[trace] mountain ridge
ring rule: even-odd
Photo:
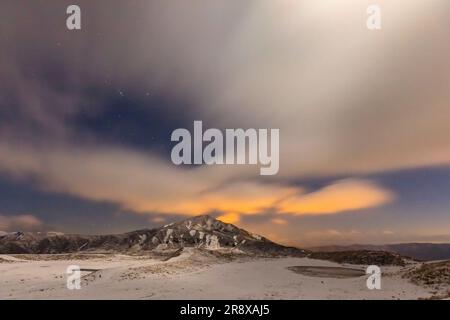
[[[255,234],[231,224],[220,221],[208,215],[201,215],[174,222],[157,228],[137,230],[121,234],[97,235],[62,234],[57,232],[45,233],[31,233],[17,232],[0,235],[0,254],[6,254],[43,253],[47,254],[58,253],[91,252],[97,251],[136,252],[174,250],[186,247],[196,247],[209,250],[230,249],[253,255],[287,255],[302,256],[306,255],[306,251],[298,248],[284,246],[259,235]]]

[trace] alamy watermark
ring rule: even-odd
[[[367,10],[366,11],[368,15],[366,22],[367,29],[372,30],[380,30],[381,28],[381,9],[379,5],[375,4],[368,6]]]
[[[193,136],[187,129],[181,128],[172,131],[171,140],[179,142],[173,148],[171,154],[172,162],[177,165],[186,164],[194,164],[198,165],[203,164],[211,165],[216,164],[241,164],[260,165],[260,175],[274,175],[278,173],[279,169],[279,129],[270,129],[270,136],[269,129],[225,129],[225,133],[218,129],[214,128],[209,128],[203,132],[203,126],[202,121],[194,121],[194,127]]]
[[[67,284],[67,289],[72,290],[80,290],[81,288],[81,270],[79,266],[75,265],[70,265],[69,267],[68,265],[66,272],[68,276],[67,277],[67,281],[66,286]]]
[[[77,5],[69,5],[66,10],[66,13],[70,15],[66,18],[66,26],[68,30],[80,30],[81,28],[81,10],[79,6]]]
[[[375,265],[371,265],[367,267],[366,272],[369,276],[366,281],[366,285],[369,290],[375,290],[373,289],[380,290],[381,288],[381,270],[379,266]]]

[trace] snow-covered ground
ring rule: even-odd
[[[231,262],[215,261],[203,257],[193,250],[186,250],[180,256],[164,261],[157,260],[141,256],[113,255],[105,255],[78,257],[69,260],[64,256],[20,256],[0,255],[0,299],[410,299],[427,298],[431,296],[429,290],[413,284],[399,275],[400,267],[382,267],[382,290],[369,290],[366,286],[366,276],[345,278],[307,276],[288,270],[287,267],[298,266],[349,267],[364,270],[366,266],[344,265],[326,261],[303,258],[284,258],[251,260],[247,259],[237,260]],[[99,269],[99,271],[82,271],[82,286],[80,290],[68,290],[66,284],[67,277],[66,270],[69,265],[78,265],[83,269]]]

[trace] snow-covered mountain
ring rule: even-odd
[[[242,253],[261,255],[285,255],[304,256],[306,252],[300,249],[282,246],[263,237],[219,220],[207,215],[201,215],[153,229],[145,229],[117,235],[97,235],[93,236],[79,235],[68,235],[56,233],[27,233],[19,232],[6,234],[0,237],[0,253],[65,253],[85,251],[102,251],[135,252],[146,250],[161,251],[186,247],[196,247],[211,250],[226,248],[234,249]]]

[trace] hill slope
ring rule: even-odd
[[[352,251],[368,250],[373,251],[383,251],[396,253],[405,256],[424,261],[439,260],[443,260],[450,259],[450,244],[446,243],[405,243],[403,244],[371,245],[360,245],[338,246],[326,246],[310,248],[309,249],[316,252],[329,252]]]

